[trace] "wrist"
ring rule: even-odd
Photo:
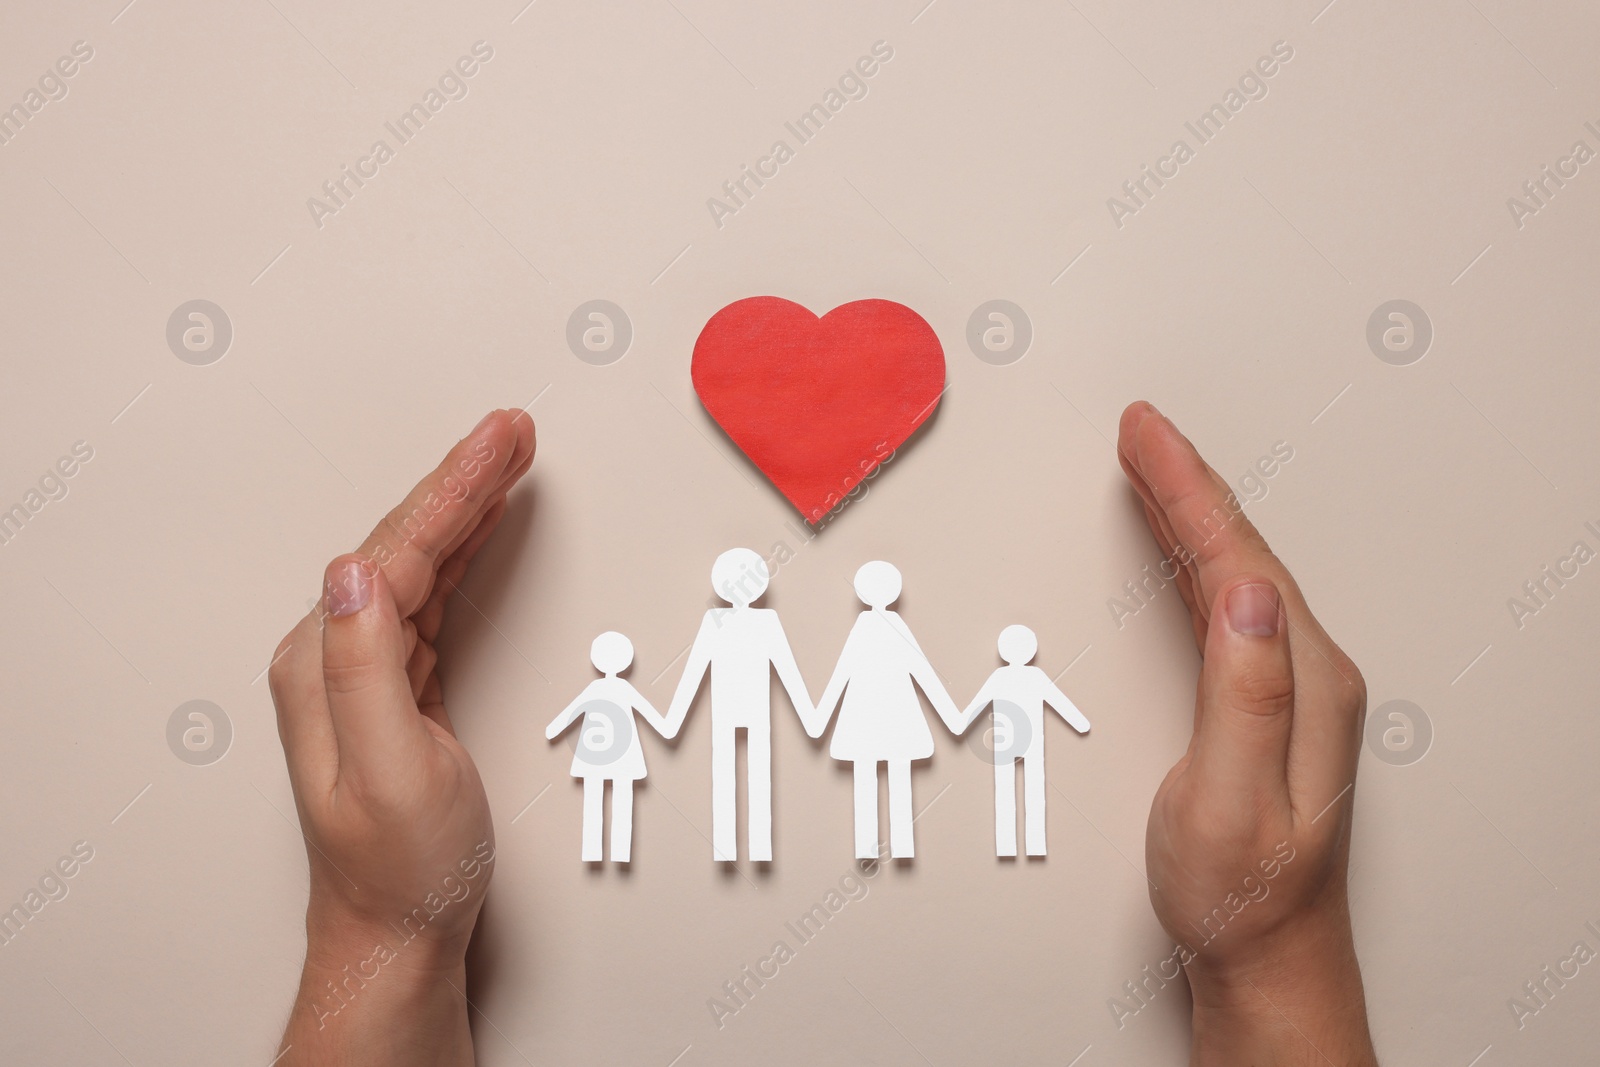
[[[343,973],[345,968],[370,974],[375,967],[383,971],[393,969],[415,976],[442,973],[453,974],[464,962],[476,915],[465,929],[435,921],[425,908],[391,919],[374,915],[359,914],[339,904],[326,902],[313,895],[306,912],[307,969],[315,968],[320,972]]]
[[[1197,957],[1187,968],[1193,999],[1193,1065],[1250,1063],[1286,1065],[1338,1063],[1358,1067],[1376,1064],[1368,1028],[1363,986],[1346,909],[1341,907],[1307,915],[1261,939],[1246,955],[1219,960]]]
[[[282,1067],[304,1064],[330,1065],[471,1064],[472,1058],[465,994],[465,936],[441,936],[433,931],[361,920],[317,909],[315,904],[308,910],[306,959],[285,1041],[289,1049]]]

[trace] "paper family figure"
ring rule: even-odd
[[[877,764],[888,764],[890,852],[895,859],[914,856],[911,778],[911,762],[933,756],[934,741],[912,683],[922,689],[950,731],[960,734],[960,713],[904,622],[889,606],[900,597],[902,574],[888,562],[876,561],[863,565],[854,576],[854,589],[868,609],[857,616],[833,674],[806,727],[811,737],[820,737],[839,704],[838,719],[829,749],[833,758],[853,763],[855,838],[857,858],[877,858],[879,845]]]
[[[634,652],[631,642],[622,634],[608,631],[597,636],[591,645],[591,662],[604,676],[591,682],[547,727],[546,737],[553,740],[582,715],[583,721],[570,773],[584,782],[582,860],[594,862],[602,861],[603,796],[606,782],[612,783],[611,859],[616,862],[630,862],[631,850],[634,782],[646,776],[644,757],[634,719],[635,710],[663,736],[669,736],[666,721],[635,687],[617,675],[632,663]]]
[[[676,738],[708,676],[712,734],[712,842],[715,861],[736,861],[736,744],[738,730],[746,731],[748,828],[746,847],[750,861],[772,860],[771,677],[775,672],[809,737],[821,738],[838,712],[828,753],[854,766],[854,848],[859,859],[879,855],[878,765],[888,765],[890,855],[898,859],[914,857],[911,763],[934,755],[934,740],[917,694],[920,687],[949,731],[960,736],[986,708],[993,708],[990,748],[995,769],[996,855],[1017,856],[1016,763],[1023,765],[1025,854],[1046,855],[1044,709],[1050,706],[1078,733],[1088,733],[1091,724],[1047,674],[1033,663],[1038,639],[1026,625],[1007,626],[997,640],[1003,666],[993,671],[964,711],[957,707],[901,616],[890,608],[902,593],[902,575],[887,561],[867,562],[855,573],[853,588],[863,604],[820,700],[813,704],[776,611],[752,606],[767,590],[771,572],[758,552],[738,547],[721,554],[712,566],[712,588],[727,605],[706,611],[665,716],[619,674],[633,662],[633,646],[622,633],[604,632],[592,643],[591,660],[604,677],[594,680],[549,724],[545,735],[552,740],[583,717],[570,773],[584,781],[583,860],[601,862],[605,784],[613,785],[610,857],[619,863],[631,860],[633,783],[646,775],[635,712],[666,739]]]
[[[959,733],[964,731],[985,707],[993,705],[991,747],[995,770],[996,856],[1016,857],[1016,763],[1021,761],[1024,784],[1025,849],[1028,856],[1046,855],[1044,736],[1044,705],[1050,706],[1078,733],[1088,733],[1091,724],[1043,670],[1030,664],[1038,649],[1034,631],[1023,625],[1010,625],[1000,632],[997,649],[1005,665],[992,672],[961,717]]]
[[[719,861],[736,861],[736,730],[746,731],[747,797],[747,855],[751,861],[771,861],[772,855],[770,678],[774,670],[804,724],[812,712],[809,695],[776,612],[750,606],[765,592],[771,575],[763,558],[751,549],[736,548],[719,555],[712,568],[713,591],[730,606],[707,610],[688,654],[686,665],[666,715],[665,737],[676,737],[708,673],[712,724],[712,830],[714,858]]]

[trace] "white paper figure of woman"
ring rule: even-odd
[[[583,722],[570,773],[584,782],[582,860],[595,863],[602,860],[603,801],[606,782],[612,783],[611,859],[616,862],[630,862],[634,782],[647,776],[634,715],[635,710],[659,733],[666,735],[666,720],[630,682],[617,676],[631,664],[634,652],[631,642],[622,634],[609,631],[598,636],[591,645],[591,662],[605,676],[591,682],[549,725],[545,735],[553,741],[581,715]]]
[[[853,763],[856,857],[873,858],[878,856],[877,764],[888,764],[890,852],[895,859],[914,856],[910,762],[932,757],[934,742],[912,682],[921,687],[948,728],[958,734],[960,713],[901,617],[888,608],[900,595],[902,583],[900,572],[888,562],[874,561],[861,566],[854,578],[855,592],[868,609],[860,614],[850,632],[834,672],[806,728],[811,737],[820,737],[843,696],[830,747],[832,757]]]

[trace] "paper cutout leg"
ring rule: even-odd
[[[856,854],[857,859],[876,859],[879,853],[878,839],[877,763],[868,761],[858,761],[853,764],[854,770],[854,807]]]
[[[1027,856],[1046,856],[1046,839],[1045,818],[1046,808],[1045,785],[1045,771],[1042,757],[1029,756],[1021,761],[1023,765],[1025,816],[1025,845]]]
[[[582,831],[582,860],[586,862],[599,862],[603,860],[602,846],[604,779],[594,776],[587,776],[583,778],[584,790],[584,801]]]
[[[1016,857],[1017,851],[1015,789],[1016,785],[1015,759],[1002,759],[997,756],[994,767],[996,851],[997,857]],[[1029,803],[1031,813],[1031,797]]]
[[[632,834],[634,781],[630,779],[619,779],[612,782],[612,818],[610,847],[611,859],[615,862],[631,862],[631,840]]]
[[[914,854],[911,779],[911,765],[909,760],[889,761],[890,855],[895,858],[912,858]]]
[[[714,860],[732,862],[737,859],[736,812],[736,749],[735,732],[732,727],[714,727],[712,742],[712,829]]]
[[[752,861],[770,861],[772,856],[771,730],[755,727],[746,731],[748,829],[748,858]]]

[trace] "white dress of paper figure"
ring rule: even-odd
[[[591,662],[605,676],[591,682],[547,727],[546,738],[554,740],[582,715],[583,721],[570,773],[584,782],[582,860],[592,862],[602,861],[603,796],[606,781],[612,782],[611,860],[629,863],[631,854],[634,782],[647,776],[634,715],[635,709],[661,734],[666,735],[666,720],[630,682],[616,675],[631,664],[635,650],[623,634],[607,631],[592,641]]]
[[[1005,664],[993,672],[962,716],[961,728],[963,732],[986,706],[993,704],[992,752],[995,769],[996,856],[1017,856],[1015,794],[1017,761],[1023,763],[1025,846],[1027,856],[1046,856],[1044,736],[1044,706],[1048,704],[1079,733],[1088,733],[1090,722],[1040,667],[1029,665],[1038,650],[1035,633],[1024,625],[1007,626],[998,637],[998,651]]]
[[[888,562],[874,561],[861,566],[854,578],[855,593],[869,607],[859,615],[848,636],[841,657],[806,729],[812,737],[820,737],[843,696],[830,747],[832,757],[854,764],[854,804],[856,857],[877,858],[879,849],[877,763],[888,764],[890,852],[895,859],[914,856],[911,778],[911,761],[932,757],[934,742],[912,682],[921,687],[948,728],[959,734],[960,713],[901,617],[888,607],[901,595],[901,573]]]
[[[766,590],[770,576],[765,560],[751,549],[735,548],[721,554],[714,563],[711,576],[714,592],[731,606],[707,610],[691,647],[683,674],[667,711],[665,737],[676,737],[705,678],[709,672],[712,728],[712,828],[714,860],[734,862],[737,858],[736,823],[736,730],[746,730],[748,858],[753,861],[772,860],[771,763],[771,675],[774,669],[803,723],[811,716],[810,698],[776,611],[751,606]]]

